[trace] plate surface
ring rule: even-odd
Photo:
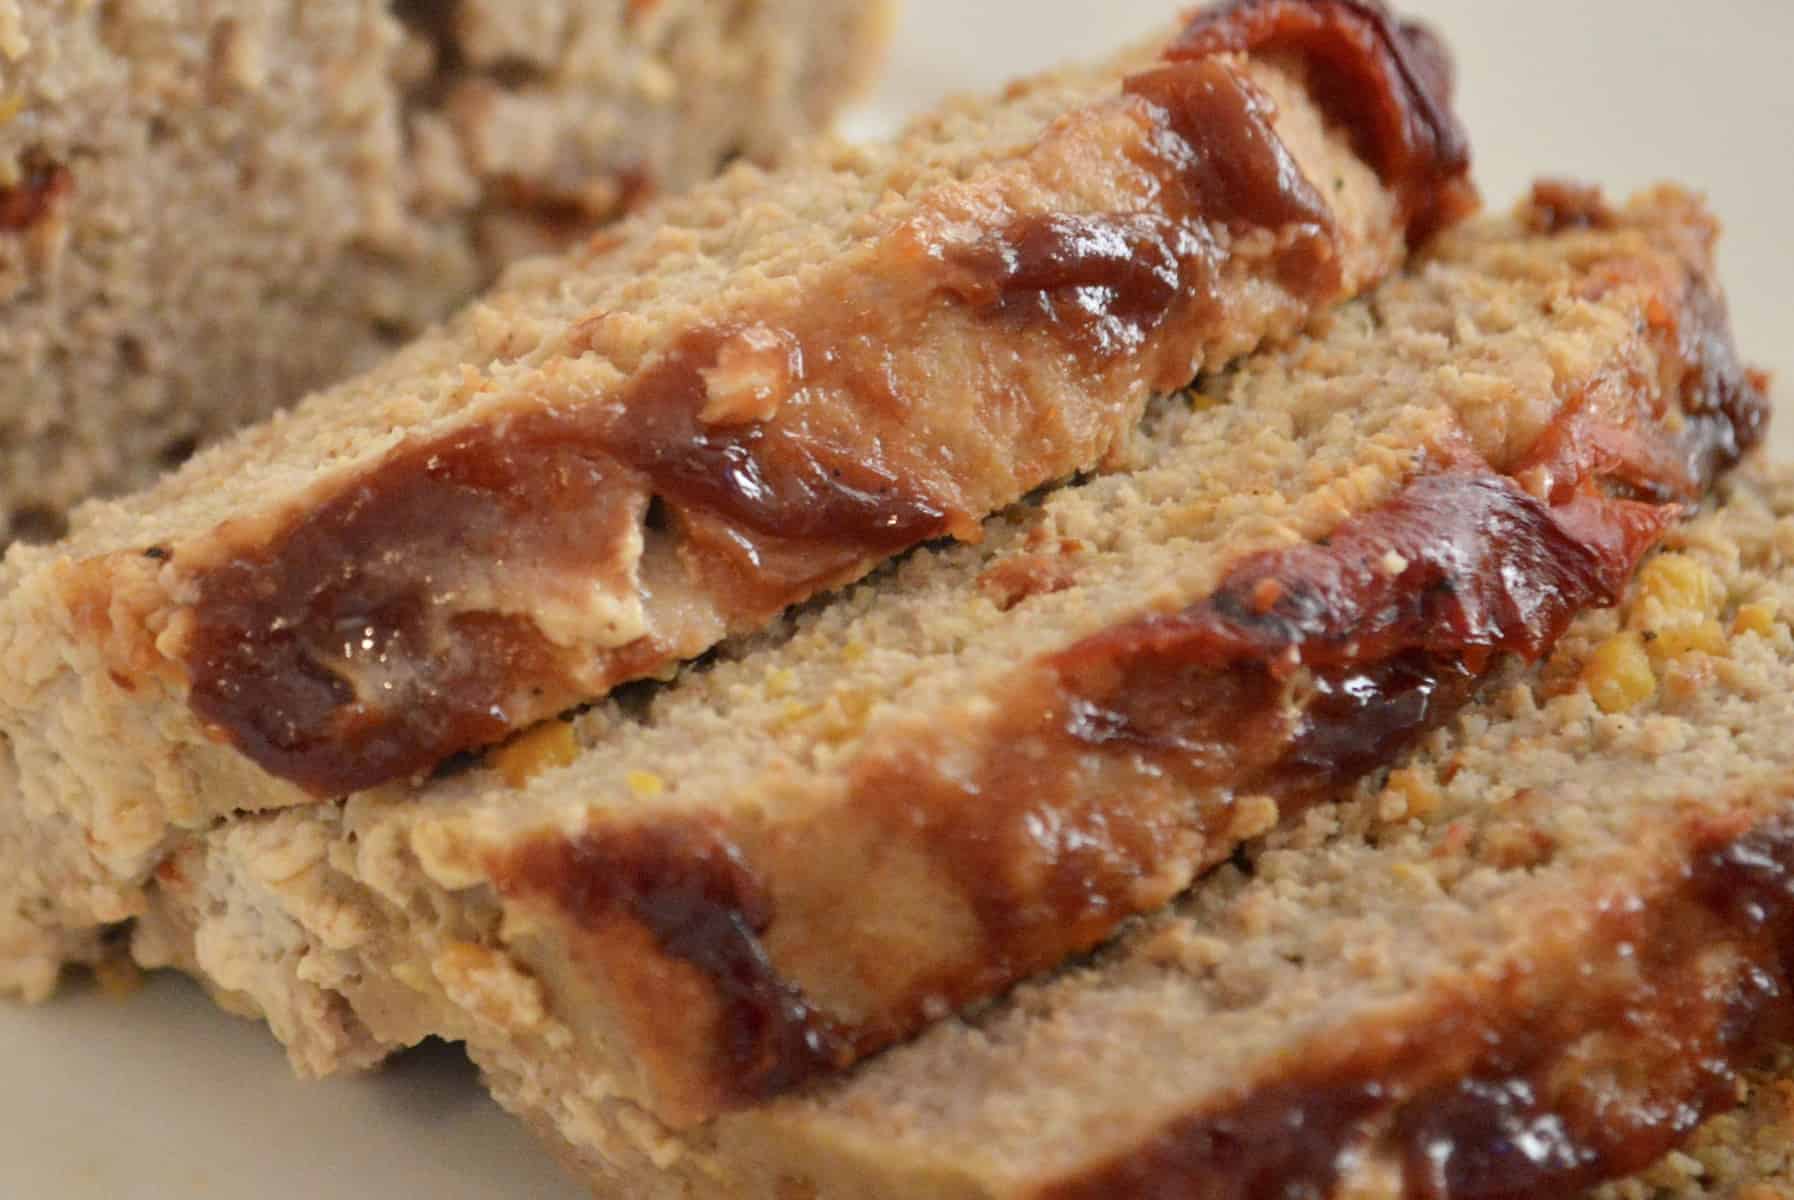
[[[468,1200],[497,1197],[574,1200],[586,1193],[561,1177],[525,1134],[485,1099],[455,1051],[428,1049],[376,1079],[298,1084],[261,1027],[219,1016],[191,986],[170,978],[124,1004],[87,992],[39,1011],[0,1008],[0,1131],[0,1200],[315,1200]],[[1724,5],[1646,0],[1407,0],[1404,6],[1441,26],[1458,55],[1462,107],[1477,149],[1479,178],[1491,205],[1505,206],[1540,172],[1600,181],[1615,195],[1662,177],[1703,186],[1729,227],[1723,260],[1739,339],[1749,357],[1794,380],[1794,100],[1784,56],[1794,41],[1794,7],[1777,0],[1732,0]],[[946,92],[987,85],[1057,58],[1100,52],[1154,26],[1180,7],[1174,0],[909,0],[886,82],[848,125],[855,134],[875,134]],[[1780,452],[1794,451],[1794,419],[1776,434]]]

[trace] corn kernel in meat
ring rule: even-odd
[[[1582,678],[1596,704],[1606,713],[1615,714],[1629,711],[1651,698],[1657,689],[1656,676],[1642,638],[1635,632],[1623,632],[1607,639],[1594,650],[1582,672]]]

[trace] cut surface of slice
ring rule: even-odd
[[[881,0],[380,0],[189,0],[112,4],[75,0],[4,0],[0,8],[0,542],[50,539],[77,500],[146,485],[209,440],[372,363],[462,303],[516,257],[573,242],[657,192],[684,189],[741,155],[768,162],[792,139],[816,131],[865,78],[890,18]]]
[[[1435,43],[1371,5],[1253,3],[1196,15],[1117,61],[1016,84],[996,99],[952,103],[887,147],[822,147],[776,174],[744,168],[609,230],[566,259],[536,261],[460,319],[366,374],[204,455],[142,497],[88,508],[62,544],[16,548],[0,571],[0,723],[24,805],[70,815],[116,872],[146,871],[172,829],[410,778],[632,679],[652,677],[923,540],[979,534],[981,518],[1036,488],[1119,457],[1147,402],[1371,285],[1405,258],[1408,240],[1461,216],[1471,203],[1462,140],[1441,97],[1447,68]],[[1341,10],[1317,31],[1302,13]]]
[[[490,1061],[530,1061],[551,1029],[566,1070],[682,1124],[803,1085],[1098,944],[1129,917],[1161,906],[1244,844],[1396,762],[1510,664],[1546,656],[1573,619],[1618,597],[1639,559],[1761,431],[1763,397],[1733,358],[1710,276],[1712,222],[1688,195],[1666,188],[1615,211],[1585,196],[1582,222],[1563,222],[1548,187],[1514,217],[1449,233],[1412,269],[1310,334],[1156,408],[1132,449],[1131,469],[1054,492],[991,521],[981,544],[935,548],[661,689],[542,726],[454,776],[232,825],[176,853],[156,879],[166,929],[140,939],[145,961],[187,965],[254,996],[265,959],[228,940],[228,969],[193,952],[179,930],[220,907],[262,914],[321,902],[354,932],[339,954],[307,949],[309,983],[345,997],[371,1052],[433,1035],[469,1040]],[[513,981],[539,1023],[490,1017],[468,979]],[[301,1066],[316,1070],[333,1052],[304,1031],[282,1034]],[[284,982],[272,982],[263,1010],[294,1003]]]

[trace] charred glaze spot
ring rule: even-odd
[[[1476,668],[1474,653],[1458,661],[1412,649],[1359,667],[1337,668],[1316,673],[1310,681],[1310,696],[1280,762],[1265,779],[1266,791],[1279,797],[1323,797],[1337,793],[1339,787],[1396,763],[1427,732],[1441,726],[1473,699],[1487,672]]]
[[[709,1076],[722,1081],[730,1104],[745,1103],[785,1091],[816,1075],[840,1068],[854,1056],[846,1034],[812,1007],[776,970],[759,939],[774,919],[770,902],[737,852],[712,832],[697,828],[636,828],[613,833],[594,833],[572,840],[546,835],[505,857],[494,874],[506,895],[540,896],[597,937],[619,918],[635,922],[650,932],[665,954],[695,970],[715,1005]]]
[[[1230,0],[1196,16],[1170,55],[1174,58],[1202,58],[1219,53],[1293,51],[1313,66],[1320,98],[1341,124],[1351,130],[1365,155],[1401,200],[1411,242],[1419,242],[1476,207],[1476,195],[1467,177],[1470,145],[1451,109],[1452,71],[1444,46],[1424,26],[1399,22],[1377,0]]]
[[[72,193],[75,181],[72,171],[60,164],[28,159],[25,166],[23,180],[9,187],[0,188],[0,233],[21,233],[29,231],[52,214],[65,197]]]
[[[321,795],[336,794],[429,770],[452,753],[502,738],[516,717],[520,694],[533,685],[563,696],[569,689],[552,644],[527,618],[457,606],[462,594],[488,587],[485,570],[523,573],[537,563],[604,580],[617,572],[608,559],[616,528],[638,520],[640,499],[615,487],[616,464],[545,429],[512,426],[503,436],[489,427],[399,451],[374,474],[309,511],[261,554],[234,557],[201,576],[197,629],[188,651],[191,707],[263,767]]]
[[[1546,180],[1534,184],[1526,214],[1528,227],[1539,234],[1552,235],[1583,229],[1605,230],[1614,227],[1617,216],[1605,201],[1600,188],[1566,181]]]
[[[1670,1113],[1650,1111],[1626,1137],[1622,1132],[1633,1112],[1619,1105],[1607,1130],[1584,1125],[1550,1096],[1541,1068],[1502,1074],[1497,1064],[1488,1064],[1479,1075],[1433,1090],[1404,1112],[1398,1122],[1406,1158],[1406,1195],[1413,1200],[1518,1200],[1541,1195],[1575,1195],[1603,1181],[1647,1167],[1675,1147],[1705,1112],[1715,1111],[1719,1095],[1703,1095],[1675,1105]],[[1719,1076],[1736,1077],[1724,1072],[1707,1072],[1716,1084]]]

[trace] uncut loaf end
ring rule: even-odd
[[[738,157],[770,162],[791,140],[817,131],[868,75],[889,19],[882,0],[255,0],[92,3],[88,0],[0,0],[0,549],[13,538],[49,539],[77,500],[145,485],[204,443],[373,362],[457,306],[514,258],[575,240],[659,191],[681,190]]]

